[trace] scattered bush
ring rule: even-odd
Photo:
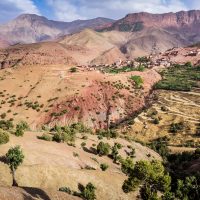
[[[75,157],[79,157],[79,154],[75,152],[73,152],[73,156]]]
[[[10,120],[0,120],[0,129],[7,130],[12,130],[10,129],[14,128],[13,122]]]
[[[18,127],[14,133],[17,137],[25,135],[24,134],[24,130],[19,128]]]
[[[4,131],[5,130],[0,129],[0,145],[3,144],[5,144],[9,142],[9,136],[8,132]]]
[[[72,67],[72,69],[71,67],[69,71],[72,73],[73,73],[77,72],[77,68],[76,67]]]
[[[106,171],[107,170],[109,166],[107,164],[103,163],[100,165],[100,167],[102,171]]]
[[[52,137],[49,135],[44,133],[42,136],[37,136],[37,138],[43,140],[48,141],[52,141]]]
[[[97,135],[99,136],[103,136],[99,138],[102,139],[102,137],[113,138],[117,138],[118,136],[118,132],[117,131],[113,129],[109,130],[108,131],[103,129],[99,129],[98,131],[97,129]]]
[[[101,156],[108,155],[110,151],[110,145],[108,143],[100,142],[97,146],[97,152],[99,156]]]
[[[86,186],[86,188],[85,186],[81,192],[81,197],[82,195],[83,199],[90,200],[95,200],[96,199],[96,195],[95,192],[96,188],[92,183],[88,183]]]
[[[156,119],[153,119],[153,123],[156,125],[160,123],[160,120],[158,118],[154,118]]]
[[[86,146],[86,143],[84,142],[82,142],[81,145],[82,148]]]
[[[114,163],[118,163],[116,162],[119,161],[121,157],[119,154],[118,150],[121,149],[121,144],[115,143],[111,150],[111,156],[113,160]]]
[[[60,190],[59,191],[67,193],[71,195],[73,193],[69,187],[62,187],[58,189]]]
[[[19,122],[16,126],[16,129],[20,129],[24,131],[28,130],[29,128],[29,126],[27,122],[23,121]]]
[[[64,139],[63,134],[58,132],[59,133],[55,133],[53,136],[52,140],[59,143],[64,142]]]
[[[4,119],[6,118],[6,113],[2,113],[0,116],[3,120]]]
[[[183,130],[184,129],[184,125],[183,122],[179,122],[181,123],[172,123],[170,126],[169,132],[170,131],[172,133],[176,133]]]

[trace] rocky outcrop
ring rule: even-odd
[[[175,13],[169,12],[171,13],[157,14],[153,14],[144,12],[138,13],[129,14],[127,15],[123,18],[111,24],[109,28],[105,28],[109,30],[130,31],[138,31],[143,29],[144,28],[151,27],[170,28],[168,29],[175,28],[183,28],[186,26],[194,26],[200,23],[200,11],[198,10],[193,10],[191,11],[182,11]]]

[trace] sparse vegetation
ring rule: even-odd
[[[108,130],[101,129],[99,130],[97,130],[97,135],[100,136],[108,138],[117,138],[118,137],[118,133],[117,130],[111,129],[107,131]]]
[[[80,191],[81,192],[74,191],[72,190],[68,187],[63,187],[59,188],[59,191],[68,193],[68,194],[72,195],[77,196],[85,200],[94,200],[96,199],[96,195],[95,192],[96,188],[93,184],[89,182],[86,186],[85,186],[81,184],[78,185],[78,187]]]

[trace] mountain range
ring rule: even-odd
[[[7,42],[7,44],[26,43],[33,43],[42,41],[47,40],[51,40],[63,35],[71,34],[72,33],[77,32],[84,29],[85,28],[93,28],[101,26],[114,21],[115,20],[104,18],[97,18],[89,20],[78,20],[70,22],[64,22],[49,20],[47,18],[33,14],[22,14],[15,19],[7,23],[0,26],[0,41],[4,41],[4,43]]]
[[[109,64],[121,60],[131,59],[135,57],[163,52],[170,48],[187,46],[200,41],[200,10],[193,10],[191,11],[181,11],[176,13],[156,14],[145,13],[145,12],[129,14],[122,19],[114,21],[113,19],[99,18],[88,20],[79,20],[71,22],[60,22],[52,21],[40,16],[25,14],[20,16],[8,23],[0,26],[0,45],[4,47],[13,45],[7,49],[1,50],[1,65],[3,63],[11,66],[16,63],[26,62],[22,64],[59,64],[63,63],[68,65],[75,64],[79,65],[98,64]],[[30,48],[34,52],[35,58],[30,53]],[[36,43],[40,42],[39,44],[23,45],[22,44]],[[54,57],[54,59],[48,59],[49,56]]]

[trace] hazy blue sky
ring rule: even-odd
[[[66,21],[70,21],[78,19],[86,19],[98,17],[106,17],[116,19],[120,18],[124,16],[129,13],[145,11],[155,13],[174,12],[182,10],[200,9],[200,0],[0,0],[0,23],[5,22],[10,20],[23,13],[32,13],[45,16],[50,19]]]

